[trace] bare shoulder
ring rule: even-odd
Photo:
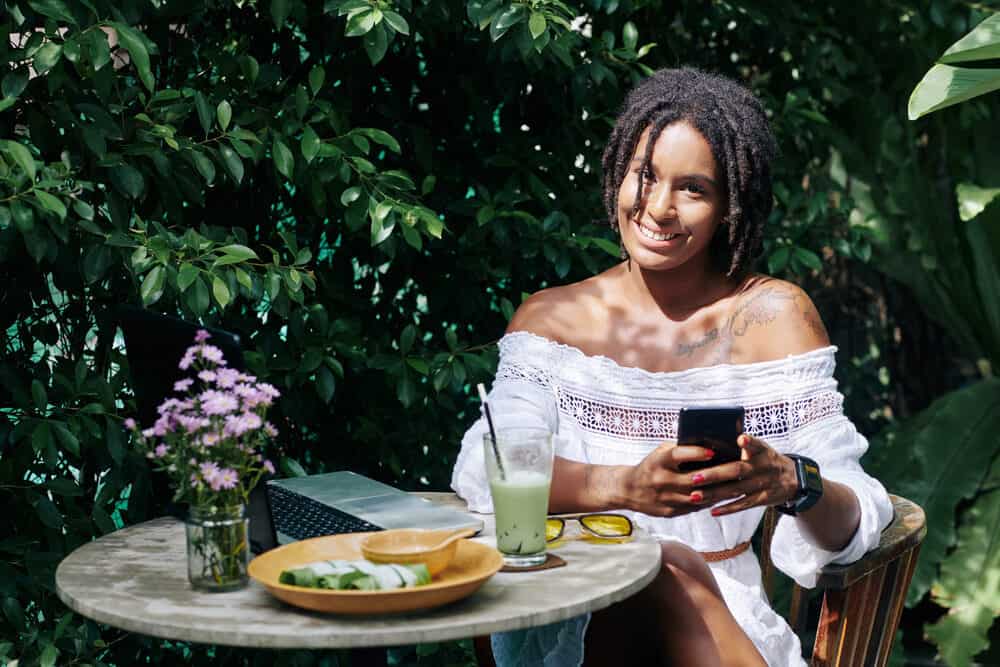
[[[735,349],[739,351],[740,361],[747,363],[773,360],[822,348],[830,344],[828,334],[815,306],[806,292],[793,283],[765,276],[754,276],[746,285],[737,297],[728,323]]]
[[[595,277],[577,283],[544,289],[528,297],[516,311],[507,328],[507,333],[522,331],[533,333],[554,341],[571,345],[575,344],[574,331],[590,329],[601,310],[598,303],[598,293]]]

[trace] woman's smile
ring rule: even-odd
[[[637,220],[633,220],[633,224],[638,228],[639,235],[646,246],[652,249],[673,248],[682,246],[690,235],[680,231],[665,231],[653,226],[641,223]]]

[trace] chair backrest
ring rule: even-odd
[[[907,499],[890,495],[894,510],[894,518],[882,534],[879,545],[854,564],[828,566],[821,571],[816,587],[823,591],[823,602],[813,650],[812,665],[860,665],[882,667],[887,662],[922,542],[926,534],[926,521],[923,509]],[[772,508],[767,511],[763,525],[760,558],[765,590],[770,598],[774,568],[770,558],[770,545],[779,514]],[[796,585],[793,590],[789,621],[794,631],[799,632],[805,627],[807,611],[806,592]]]

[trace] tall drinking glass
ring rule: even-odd
[[[512,567],[530,567],[542,564],[546,558],[546,522],[554,452],[551,433],[544,429],[510,428],[497,430],[496,451],[489,433],[485,434],[483,444],[485,451],[487,474],[494,506],[498,550],[502,553],[505,564]]]

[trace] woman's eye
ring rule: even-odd
[[[692,193],[701,195],[705,194],[705,189],[701,186],[697,184],[693,183],[688,183],[682,188]]]
[[[651,169],[646,168],[641,173],[642,179],[645,181],[650,181],[654,180],[654,176]]]

